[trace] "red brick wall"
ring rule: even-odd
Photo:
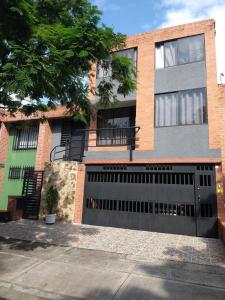
[[[223,240],[224,244],[225,244],[225,222],[224,222],[220,220],[219,221],[219,238]]]
[[[0,163],[5,163],[7,159],[7,152],[8,146],[9,134],[8,130],[3,122],[2,124],[1,122],[0,133]],[[0,194],[2,189],[3,176],[4,172],[4,168],[0,168]]]
[[[225,85],[218,85],[217,96],[217,102],[218,104],[216,108],[217,110],[217,116],[219,124],[219,131],[218,128],[216,134],[219,135],[220,140],[221,156],[221,162],[222,162],[220,166],[217,170],[217,187],[219,187],[219,192],[217,195],[218,216],[219,220],[219,232],[220,238],[222,238],[225,244],[225,206],[224,208],[225,202]]]
[[[65,106],[58,106],[56,109],[48,111],[49,112],[37,112],[28,117],[21,113],[22,112],[17,112],[14,117],[9,114],[5,116],[2,116],[2,122],[14,122],[27,120],[31,120],[44,118],[51,119],[58,118],[62,118],[69,117],[69,115],[67,113],[68,111]]]
[[[85,165],[83,164],[79,164],[78,167],[77,179],[76,186],[75,203],[75,207],[74,222],[79,223],[79,224],[82,223],[83,203],[84,195],[85,172]]]
[[[50,157],[51,146],[52,140],[52,134],[51,127],[49,121],[44,121],[46,122],[40,122],[39,129],[38,143],[36,155],[35,170],[44,170],[44,166],[45,162],[49,161]]]
[[[217,95],[216,68],[215,41],[215,24],[214,20],[207,20],[178,26],[167,28],[130,36],[127,39],[126,48],[138,47],[138,55],[137,59],[138,63],[137,76],[136,115],[136,126],[141,126],[137,136],[137,150],[154,150],[154,95],[155,43],[162,41],[205,33],[206,60],[207,80],[208,115],[209,131],[209,148],[218,148],[220,145],[220,131],[219,133],[220,124],[218,116],[218,109],[219,103]],[[101,147],[97,149],[92,148],[91,151],[102,151]],[[92,129],[96,126],[95,122],[92,123]],[[110,148],[104,147],[104,150],[113,150]],[[92,80],[92,85],[95,85],[95,80]],[[93,68],[93,73],[95,70],[95,65]],[[124,148],[118,150],[125,150]]]

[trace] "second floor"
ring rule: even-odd
[[[36,161],[42,156],[40,166],[49,159],[66,159],[77,160],[81,152],[82,154],[80,158],[86,161],[99,160],[110,160],[116,157],[122,160],[128,159],[130,150],[134,151],[134,159],[161,159],[174,157],[181,158],[221,158],[221,131],[223,120],[220,109],[223,101],[219,94],[220,88],[216,82],[215,45],[215,25],[213,19],[199,22],[162,29],[138,35],[128,37],[126,48],[118,54],[130,57],[137,70],[137,91],[125,97],[119,96],[116,107],[97,110],[95,116],[88,127],[80,123],[74,123],[65,113],[65,109],[58,108],[56,111],[50,112],[45,123],[38,122]],[[104,77],[110,76],[110,73],[105,74],[103,69],[98,64],[96,72],[96,81],[92,83],[96,85]],[[33,134],[29,135],[29,140],[26,144],[22,134],[20,143],[15,142],[21,147],[32,145]],[[93,98],[94,106],[98,99]],[[2,159],[0,153],[0,164]]]

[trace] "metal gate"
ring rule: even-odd
[[[136,229],[196,236],[213,237],[217,237],[217,212],[215,182],[215,171],[213,165],[92,165],[87,167],[83,216],[83,223],[97,225]]]
[[[39,211],[40,205],[41,193],[43,178],[43,172],[41,171],[27,171],[29,172],[25,172],[24,176],[23,189],[22,193],[23,195],[23,218],[26,219],[33,219],[37,220],[39,217]]]

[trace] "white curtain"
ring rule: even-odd
[[[177,42],[175,41],[171,41],[173,42],[168,42],[164,44],[165,58],[165,67],[173,66],[177,64],[177,52],[176,54],[177,46]]]
[[[156,100],[155,103],[156,107],[155,114],[155,126],[158,127],[169,126],[182,125],[203,124],[206,120],[206,108],[205,89],[194,89],[196,90],[191,90],[174,93],[164,94],[154,96]]]
[[[178,105],[177,94],[175,93],[169,93],[171,94],[166,94],[156,95],[156,127],[169,126],[179,125],[178,124]]]
[[[192,62],[196,61],[200,61],[204,59],[204,37],[203,35],[200,35],[196,36],[189,38],[189,56],[190,60],[188,61]]]
[[[164,68],[164,45],[162,44],[158,44],[160,45],[156,45],[155,52],[155,68],[157,69]]]
[[[180,92],[180,121],[181,125],[196,124],[201,124],[205,122],[205,117],[206,119],[205,112],[205,107],[206,103],[205,98],[205,94],[204,89],[195,89],[197,90],[192,90],[188,91]]]
[[[184,38],[178,40],[178,63],[181,64],[194,62],[203,60],[204,58],[204,36],[202,35],[198,35],[196,36],[195,36]]]
[[[25,128],[19,129],[18,141],[17,148],[20,149],[24,149],[35,148],[37,147],[38,135],[38,128],[36,127],[33,127],[29,128]]]

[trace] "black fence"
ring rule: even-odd
[[[43,172],[41,171],[28,171],[24,173],[23,191],[22,189],[23,201],[23,218],[26,219],[33,219],[37,220],[39,216],[39,210],[41,197],[41,193],[43,178]]]
[[[71,161],[82,161],[84,156],[84,150],[88,150],[88,148],[93,147],[127,146],[130,153],[130,160],[132,160],[132,152],[135,148],[137,137],[137,133],[141,128],[137,126],[132,126],[134,127],[114,128],[86,129],[82,129],[76,130],[73,137],[69,140],[64,147],[58,145],[51,150],[50,159],[52,161],[60,160]]]

